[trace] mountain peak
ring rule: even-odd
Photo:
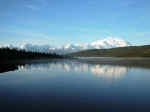
[[[117,37],[113,38],[114,37],[109,37],[102,40],[99,40],[95,41],[90,44],[92,46],[96,49],[105,48],[110,48],[119,47],[123,47],[131,45],[130,43],[122,39]]]
[[[128,42],[120,38],[116,37],[108,37],[102,40],[98,40],[87,44],[83,43],[77,44],[78,43],[72,44],[67,44],[63,46],[55,47],[48,45],[38,45],[28,44],[24,44],[19,47],[20,49],[24,49],[28,51],[46,52],[53,52],[61,54],[72,53],[70,52],[75,52],[83,50],[92,49],[105,49],[109,48],[122,47],[130,46],[132,45]],[[13,47],[11,46],[13,45],[9,46],[9,47]]]

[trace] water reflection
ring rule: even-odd
[[[115,66],[109,65],[93,64],[83,63],[76,61],[72,61],[65,60],[61,61],[56,61],[44,63],[32,64],[28,64],[19,66],[18,68],[18,72],[21,71],[30,71],[34,72],[33,71],[37,72],[44,71],[56,71],[58,70],[68,72],[72,72],[70,71],[76,72],[80,72],[91,73],[96,76],[100,78],[109,78],[118,79],[125,75],[126,73],[127,75],[127,69],[129,68],[122,66]]]
[[[126,112],[130,112],[131,109],[133,112],[137,112],[138,109],[139,112],[143,112],[144,108],[149,110],[145,112],[149,112],[150,98],[150,74],[150,69],[136,68],[131,69],[131,66],[110,65],[98,64],[94,64],[87,62],[81,62],[77,60],[37,60],[29,63],[17,65],[6,66],[7,71],[17,69],[16,71],[5,73],[1,73],[0,82],[1,93],[0,94],[0,103],[3,104],[2,109],[11,109],[11,111],[13,106],[15,111],[17,108],[19,112],[27,112],[32,110],[36,112],[40,111],[41,112],[55,112],[57,109],[57,112],[61,111],[65,108],[69,112],[75,111],[78,112],[82,111],[83,112],[92,112],[99,112],[103,111],[110,112],[122,112],[123,109]]]
[[[103,65],[96,65],[93,67],[91,67],[91,72],[95,74],[99,77],[103,77],[110,78],[118,79],[125,75],[126,73],[127,75],[127,67],[117,66]]]

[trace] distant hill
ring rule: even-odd
[[[84,57],[150,57],[150,45],[145,45],[143,46],[136,46],[122,47],[107,49],[95,49],[82,51],[68,54],[68,56],[77,57],[81,56]]]

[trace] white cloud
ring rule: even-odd
[[[47,0],[32,0],[28,1],[25,1],[24,5],[25,4],[24,6],[29,9],[36,10],[38,10],[42,8],[47,6]]]
[[[25,7],[33,10],[38,10],[40,8],[35,5],[28,4],[26,5],[25,6]]]

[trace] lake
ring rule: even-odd
[[[9,111],[10,112],[56,112],[54,111],[63,112],[150,112],[150,67],[140,66],[134,66],[126,64],[112,64],[98,62],[96,63],[91,63],[87,61],[83,61],[76,59],[58,59],[54,60],[48,60],[34,61],[33,63],[27,64],[13,65],[14,67],[8,66],[8,70],[6,70],[0,73],[0,111],[3,112]]]

